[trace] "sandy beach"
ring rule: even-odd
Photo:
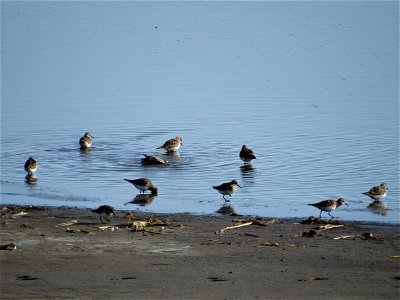
[[[398,299],[400,283],[400,242],[399,225],[362,223],[343,221],[336,221],[331,224],[316,223],[301,224],[303,220],[289,219],[253,219],[243,216],[197,216],[185,214],[168,214],[132,213],[128,219],[125,212],[117,211],[117,218],[110,217],[110,223],[102,224],[98,216],[88,209],[53,207],[16,206],[3,204],[0,208],[1,214],[1,299],[220,299]],[[243,226],[229,229],[222,229],[234,225]]]

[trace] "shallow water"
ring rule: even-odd
[[[392,2],[185,2],[2,2],[1,203],[10,203],[94,207],[107,203],[119,209],[206,214],[215,213],[225,202],[211,186],[237,178],[242,188],[229,199],[237,213],[275,217],[307,217],[320,212],[307,204],[331,198],[344,197],[350,206],[341,207],[331,214],[343,219],[399,223],[399,180],[398,3]],[[158,186],[159,194],[144,205],[131,203],[139,191],[122,179],[148,177]],[[370,199],[361,193],[385,181],[390,189],[385,201],[387,209],[369,210]],[[183,137],[183,145],[178,156],[168,156],[156,148],[166,140],[179,135]],[[24,162],[31,154],[39,163],[36,185],[25,183]],[[142,153],[160,155],[170,161],[165,167],[141,166]],[[245,168],[238,155],[243,143],[255,151],[257,158],[250,167]],[[88,130],[94,135],[93,149],[88,154],[79,150],[78,140]]]

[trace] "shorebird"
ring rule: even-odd
[[[164,149],[168,152],[172,151],[176,151],[182,146],[183,146],[182,142],[182,138],[178,136],[177,137],[170,139],[164,143],[164,144],[157,148],[158,149]]]
[[[378,186],[375,186],[371,188],[368,192],[364,192],[363,194],[368,196],[374,200],[375,201],[379,201],[386,197],[388,189],[386,183],[382,183]]]
[[[142,154],[146,157],[142,159],[142,164],[145,165],[160,165],[168,163],[169,162],[165,160],[158,156],[157,156]]]
[[[253,150],[249,148],[245,145],[243,145],[239,154],[241,160],[246,163],[250,163],[253,159],[256,159],[256,155],[255,157]]]
[[[322,211],[328,212],[328,213],[331,218],[335,218],[329,213],[332,211],[336,209],[342,205],[342,204],[346,204],[348,207],[348,205],[343,198],[339,198],[336,202],[336,200],[325,200],[317,203],[311,204],[307,204],[317,208],[320,209],[320,214],[319,218],[321,218]]]
[[[128,179],[123,179],[125,180],[133,185],[138,189],[141,191],[139,192],[145,194],[145,191],[150,190],[152,195],[157,195],[157,187],[153,184],[151,180],[146,178],[140,178],[138,179],[132,179],[134,180]]]
[[[102,215],[109,217],[112,215],[115,217],[116,217],[116,215],[113,207],[112,207],[108,205],[103,205],[101,206],[100,206],[96,209],[91,211],[100,215],[100,219],[103,224],[104,224],[103,220],[102,219]],[[109,223],[110,221],[108,218],[104,217]]]
[[[233,193],[236,192],[238,187],[241,187],[236,180],[232,180],[232,181],[224,183],[218,186],[213,186],[213,188],[217,190],[220,194],[222,194],[225,201],[225,202],[229,202],[230,201],[226,199],[225,196],[226,195],[232,196]]]
[[[37,162],[31,157],[30,156],[26,162],[25,161],[24,169],[28,174],[32,174],[37,171],[38,166]]]
[[[79,142],[80,148],[84,150],[90,148],[92,144],[92,138],[93,138],[90,133],[91,132],[87,132],[80,138]]]

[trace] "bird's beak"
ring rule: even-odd
[[[349,206],[349,204],[345,202],[344,204],[348,206]]]
[[[241,188],[241,187],[238,183],[237,186]]]

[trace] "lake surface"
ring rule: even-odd
[[[343,197],[349,205],[341,207],[331,214],[341,219],[399,223],[399,217],[399,26],[399,3],[393,2],[157,2],[64,2],[1,2],[2,34],[1,155],[1,203],[91,207],[108,204],[120,209],[160,212],[187,212],[197,214],[214,214],[224,203],[222,196],[210,187],[236,178],[242,187],[229,199],[237,213],[269,217],[306,217],[319,214],[318,210],[306,204]],[[123,178],[149,177],[158,186],[159,194],[146,205],[130,203],[139,192]],[[390,189],[384,201],[388,209],[373,210],[367,207],[373,201],[361,193],[385,181]],[[183,145],[178,156],[168,156],[156,148],[168,139],[179,135],[183,137]],[[25,182],[24,162],[31,155],[38,161],[37,183],[31,186]],[[161,167],[141,166],[142,153],[159,155],[169,160],[169,164]],[[244,168],[238,154],[243,143],[253,149],[257,157],[249,168]],[[78,140],[88,130],[94,137],[93,149],[88,153],[79,151]]]

